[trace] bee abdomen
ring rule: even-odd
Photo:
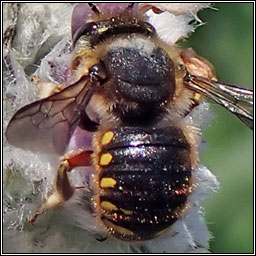
[[[99,199],[101,210],[101,219],[110,232],[117,237],[121,239],[130,241],[135,240],[147,240],[156,237],[159,233],[173,224],[179,217],[186,203],[188,195],[191,189],[190,181],[191,175],[190,147],[183,133],[180,129],[175,127],[155,129],[148,129],[129,127],[122,127],[113,131],[109,131],[103,134],[101,141],[102,150],[99,156],[99,161],[100,171],[99,180],[100,192]]]

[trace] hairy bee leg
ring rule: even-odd
[[[67,160],[63,160],[65,161],[62,161],[57,171],[57,174],[55,184],[55,190],[36,212],[32,219],[28,222],[33,225],[38,216],[51,209],[54,208],[63,203],[71,198],[73,194],[75,189],[73,187],[70,183],[67,173],[71,170],[70,166]]]
[[[74,168],[80,166],[80,167],[85,166],[90,166],[91,162],[90,157],[93,151],[83,151],[76,154],[72,153],[71,157],[68,153],[61,162],[57,172],[55,184],[55,191],[51,194],[47,200],[36,212],[35,216],[28,222],[33,224],[38,216],[51,209],[56,207],[69,200],[73,195],[76,189],[84,188],[82,187],[76,187],[72,186],[68,177],[68,173]]]

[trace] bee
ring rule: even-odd
[[[73,187],[67,174],[78,166],[91,166],[95,171],[93,186],[94,195],[92,203],[99,222],[112,236],[125,241],[141,241],[153,239],[161,235],[182,217],[187,208],[187,200],[194,188],[193,175],[199,161],[198,152],[199,136],[200,132],[198,127],[189,126],[184,120],[202,101],[202,95],[212,99],[239,117],[248,127],[253,128],[253,95],[252,91],[221,83],[217,81],[213,66],[206,60],[199,56],[191,49],[183,49],[165,44],[158,38],[154,27],[139,14],[134,12],[130,6],[124,11],[110,17],[101,14],[95,5],[89,4],[95,14],[90,21],[81,26],[73,35],[73,45],[74,51],[71,67],[75,82],[71,85],[47,97],[21,108],[11,119],[6,130],[6,137],[9,143],[15,146],[36,151],[40,150],[57,153],[63,156],[56,174],[55,190],[37,212],[30,222],[33,223],[40,214],[71,199],[78,188]],[[80,150],[73,152],[66,152],[68,141],[78,126],[92,139],[91,143],[86,142]]]

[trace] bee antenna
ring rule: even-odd
[[[129,10],[131,10],[133,7],[135,3],[130,3],[127,7],[126,9]]]
[[[97,15],[100,15],[101,14],[99,10],[96,5],[92,3],[88,3],[88,4],[93,12]]]

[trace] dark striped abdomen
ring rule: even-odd
[[[159,232],[167,228],[171,225],[178,219],[185,204],[190,190],[191,165],[190,156],[190,147],[181,129],[174,127],[165,128],[149,129],[134,127],[122,127],[112,131],[108,131],[104,133],[101,139],[101,151],[99,157],[99,165],[100,169],[99,180],[100,190],[99,197],[99,201],[101,209],[101,219],[110,232],[115,236],[123,240],[144,240],[151,239],[157,236]]]

